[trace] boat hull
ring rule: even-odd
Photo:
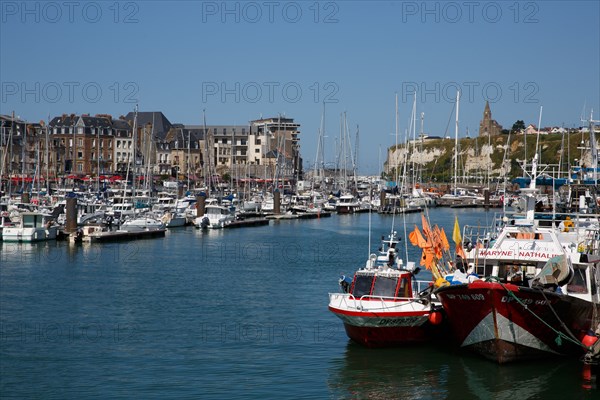
[[[432,304],[411,298],[379,299],[374,298],[370,300],[354,298],[352,295],[344,293],[331,293],[330,297],[329,310],[342,320],[348,337],[358,343],[368,347],[380,347],[399,346],[414,343],[428,342],[439,332],[443,331],[443,324],[433,325],[430,321],[430,315],[432,311]],[[441,307],[437,304],[435,312],[441,312]]]
[[[185,226],[186,222],[186,218],[184,217],[173,217],[168,221],[166,222],[165,227],[170,228],[178,227],[182,227]]]
[[[336,207],[336,212],[339,214],[354,214],[356,211],[358,207],[357,206],[347,205],[339,205],[337,206]]]
[[[378,316],[367,315],[363,316],[351,316],[345,315],[330,307],[332,312],[342,319],[347,336],[355,342],[367,347],[391,347],[426,342],[432,339],[433,327],[429,322],[429,312],[417,313],[419,314],[412,313],[405,315],[388,316],[384,315]]]
[[[582,356],[585,351],[582,347],[566,338],[569,334],[563,325],[575,336],[574,341],[580,341],[592,325],[592,318],[595,306],[598,313],[598,306],[576,297],[509,284],[502,285],[494,282],[477,281],[469,284],[453,285],[438,289],[436,295],[441,302],[448,317],[450,328],[461,347],[469,349],[491,360],[502,363],[532,359],[553,355],[574,356]]]
[[[43,228],[31,228],[9,227],[4,227],[2,231],[2,240],[6,242],[31,242],[51,240],[55,240],[57,237],[57,233],[58,229],[55,227],[51,227],[47,229]]]

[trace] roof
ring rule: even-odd
[[[70,115],[63,114],[63,115],[55,117],[49,122],[49,126],[51,127],[60,126],[71,126],[75,125],[76,122],[78,117],[74,114]]]
[[[141,126],[149,124],[154,124],[153,135],[159,140],[164,140],[166,136],[169,131],[173,126],[171,123],[162,112],[158,111],[159,112],[137,112],[137,126]],[[129,112],[125,117],[126,120],[133,122],[135,114],[134,112]]]
[[[173,127],[161,140],[164,142],[171,143],[178,142],[178,148],[184,148],[188,146],[188,138],[192,143],[196,143],[199,141],[204,140],[204,128],[194,128],[194,129],[178,127]]]
[[[85,116],[85,115],[80,117],[84,124],[84,126],[89,127],[111,128],[112,126],[110,119],[106,117],[97,117]]]
[[[116,119],[118,120],[113,120],[112,123],[113,128],[120,130],[126,130],[131,129],[131,126],[130,126],[128,121],[120,119]]]

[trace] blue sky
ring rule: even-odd
[[[363,173],[377,173],[380,169],[379,148],[385,158],[385,149],[394,143],[394,95],[398,93],[401,137],[407,128],[412,106],[412,94],[417,87],[417,113],[423,112],[425,132],[435,136],[454,135],[453,101],[458,86],[462,91],[460,109],[460,136],[476,135],[486,99],[490,100],[493,117],[507,129],[518,119],[536,124],[543,105],[542,125],[580,126],[582,111],[593,109],[600,120],[600,1],[445,2],[381,1],[279,1],[235,2],[165,1],[27,2],[2,0],[0,32],[0,114],[16,114],[32,122],[64,113],[109,113],[116,116],[132,111],[136,103],[142,111],[163,111],[171,122],[200,125],[204,108],[208,124],[244,124],[255,118],[285,114],[301,124],[301,151],[308,169],[314,161],[324,100],[326,112],[326,161],[333,162],[341,112],[346,112],[352,136],[360,125],[359,169]]]

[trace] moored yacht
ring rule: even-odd
[[[51,215],[36,212],[25,212],[20,214],[20,222],[14,226],[7,226],[2,229],[2,241],[25,242],[52,240],[56,239],[58,231],[58,225],[54,225],[53,218]]]
[[[221,228],[235,220],[235,215],[231,209],[227,207],[214,204],[210,204],[205,206],[205,211],[203,216],[197,217],[194,221],[194,225],[198,228],[206,228],[217,229]]]

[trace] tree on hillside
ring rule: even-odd
[[[517,120],[513,125],[511,131],[512,132],[514,133],[519,132],[523,130],[525,130],[526,127],[523,120]]]

